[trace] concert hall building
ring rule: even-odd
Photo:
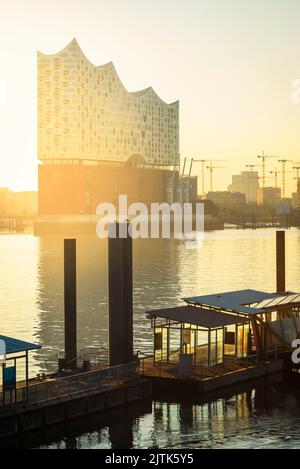
[[[49,56],[38,51],[38,129],[39,189],[39,217],[37,223],[70,220],[83,221],[95,216],[98,204],[102,202],[118,203],[118,195],[127,194],[129,204],[133,202],[143,202],[147,204],[167,201],[174,198],[180,163],[179,146],[179,101],[167,105],[151,87],[138,92],[128,92],[122,83],[112,62],[97,67],[87,59],[75,39],[64,50]]]

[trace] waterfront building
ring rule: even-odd
[[[245,366],[245,359],[250,359],[254,356],[259,359],[266,359],[267,355],[276,359],[278,350],[289,351],[293,340],[299,336],[300,326],[300,294],[280,293],[271,293],[249,289],[209,295],[185,298],[185,305],[166,309],[158,309],[146,313],[154,333],[153,338],[153,357],[148,361],[153,374],[157,366],[166,365],[163,372],[173,374],[175,365],[180,376],[182,370],[186,377],[203,378],[205,372],[204,368],[232,362],[232,359],[241,360],[242,367]],[[225,374],[230,370],[226,369]]]
[[[128,194],[128,203],[140,201],[147,203],[166,201],[168,191],[175,193],[174,184],[178,179],[178,171],[180,162],[179,149],[179,102],[166,104],[151,87],[138,92],[128,92],[118,76],[113,63],[99,66],[94,65],[86,58],[75,39],[66,48],[56,54],[48,55],[38,52],[38,146],[39,172],[39,214],[44,216],[51,215],[95,215],[97,205],[102,202],[116,203],[119,194]]]
[[[277,203],[275,207],[275,211],[277,215],[288,215],[291,213],[292,209],[292,199],[290,198],[281,198]]]
[[[228,190],[233,193],[240,193],[245,194],[247,203],[251,203],[256,204],[257,200],[257,191],[259,187],[259,175],[257,171],[244,171],[240,173],[242,174],[232,176],[232,183],[229,187]]]
[[[257,192],[257,202],[258,206],[262,206],[270,208],[274,208],[280,199],[281,197],[281,190],[280,188],[272,187],[266,187],[264,188],[259,188]]]
[[[246,204],[246,197],[244,193],[239,192],[235,193],[227,191],[218,191],[214,192],[207,192],[207,199],[212,201],[219,210],[223,212],[233,210],[237,210],[244,207]]]

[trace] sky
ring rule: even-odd
[[[300,162],[300,105],[292,101],[292,82],[300,77],[300,0],[93,0],[0,0],[0,186],[8,186],[15,190],[37,189],[37,131],[36,56],[37,50],[46,53],[54,53],[64,48],[75,36],[85,54],[96,66],[112,60],[123,83],[131,91],[152,86],[164,101],[171,102],[180,100],[180,150],[182,157],[201,159],[215,159],[228,160],[217,165],[226,167],[215,171],[215,189],[225,190],[231,181],[231,174],[245,170],[245,164],[258,164],[257,155],[263,152]],[[288,193],[296,189],[292,173],[288,173]],[[277,159],[269,160],[269,169],[274,169]],[[200,166],[194,166],[194,175],[200,171]],[[292,163],[288,163],[288,169],[292,170]],[[269,178],[268,185],[275,183]]]

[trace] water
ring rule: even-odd
[[[204,246],[197,250],[187,250],[183,241],[163,240],[135,241],[134,246],[134,291],[135,349],[152,354],[152,336],[149,323],[145,316],[147,310],[181,304],[182,297],[246,288],[254,288],[275,291],[275,231],[268,229],[255,231],[231,230],[206,234]],[[4,235],[0,235],[0,328],[1,334],[39,343],[43,348],[31,354],[30,373],[33,377],[38,372],[46,370],[45,360],[63,350],[63,239],[54,237],[34,237],[30,235]],[[298,423],[297,412],[290,412],[290,403],[283,407],[275,402],[272,408],[258,420],[255,416],[256,398],[250,410],[242,404],[245,393],[237,393],[228,409],[234,409],[237,416],[232,420],[231,413],[224,412],[224,401],[214,401],[214,414],[210,417],[198,417],[208,412],[204,404],[153,402],[153,408],[144,413],[143,408],[130,423],[131,445],[135,447],[158,446],[162,447],[229,446],[233,444],[245,446],[244,436],[260,445],[263,441],[255,436],[258,423],[265,428],[265,444],[282,446],[299,445],[293,430]],[[107,356],[108,315],[107,304],[107,243],[92,236],[78,237],[78,350],[97,349],[105,362]],[[299,291],[300,266],[300,238],[298,230],[288,230],[287,235],[287,286],[289,290]],[[98,428],[94,432],[75,435],[71,444],[86,447],[111,447],[114,424],[108,425],[98,417]],[[177,417],[183,404],[194,417],[186,428]],[[270,394],[282,395],[285,403],[297,398],[285,390],[274,391],[275,387],[269,390]],[[55,441],[60,445],[66,445],[63,435]],[[291,429],[291,438],[285,439],[286,428]],[[247,405],[252,401],[248,395],[254,391],[248,390],[246,399]],[[275,435],[269,433],[270,426]]]
[[[260,388],[205,404],[197,404],[187,401],[178,403],[155,401],[148,408],[134,407],[128,410],[115,412],[105,416],[99,416],[95,419],[69,427],[65,437],[65,432],[47,436],[48,440],[47,444],[41,443],[38,447],[43,448],[119,449],[130,448],[190,449],[205,448],[225,449],[234,448],[300,448],[299,426],[300,420],[299,392],[298,397],[279,386]]]

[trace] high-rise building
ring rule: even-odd
[[[137,92],[128,92],[120,80],[112,63],[96,67],[87,59],[75,39],[64,49],[52,56],[38,52],[38,157],[40,162],[39,169],[39,215],[74,215],[95,214],[97,205],[101,202],[115,202],[118,194],[128,194],[129,203],[140,201],[147,203],[166,200],[171,180],[176,182],[178,178],[179,158],[179,101],[169,104],[161,100],[151,87]]]
[[[229,191],[235,193],[239,192],[245,194],[247,203],[252,203],[256,204],[257,200],[257,191],[259,187],[259,176],[258,172],[254,171],[244,171],[240,173],[242,174],[232,176],[232,184],[228,187]]]
[[[257,204],[260,206],[268,207],[270,208],[274,208],[280,199],[281,197],[281,190],[280,188],[270,187],[266,187],[264,188],[259,188],[257,192]]]

